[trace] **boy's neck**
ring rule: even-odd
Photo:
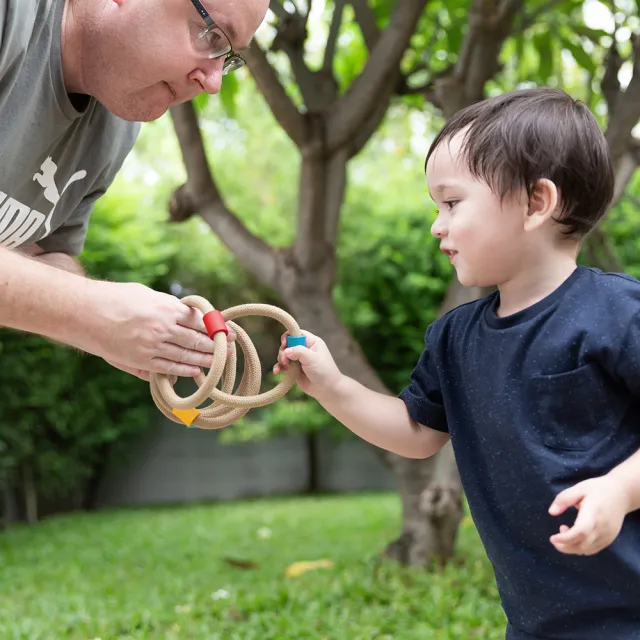
[[[524,268],[514,277],[498,286],[500,293],[500,303],[496,314],[502,318],[511,315],[529,307],[543,299],[555,291],[573,272],[576,268],[577,250],[557,253],[552,260],[545,260]]]

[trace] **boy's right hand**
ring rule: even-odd
[[[287,371],[290,360],[297,360],[301,366],[301,373],[298,384],[303,391],[314,398],[332,393],[336,388],[342,377],[341,373],[331,355],[325,342],[320,338],[306,331],[301,332],[306,338],[307,347],[299,346],[287,348],[287,333],[282,335],[277,364],[272,368],[275,374]]]

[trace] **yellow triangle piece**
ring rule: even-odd
[[[186,425],[190,427],[195,419],[199,416],[201,412],[197,409],[179,410],[180,409],[172,409],[172,413]]]

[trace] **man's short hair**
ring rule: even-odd
[[[473,176],[486,182],[501,199],[517,189],[525,188],[530,198],[537,181],[544,178],[551,180],[559,190],[561,213],[556,221],[565,226],[563,234],[581,237],[588,233],[606,212],[613,198],[615,178],[608,144],[594,116],[585,104],[572,98],[562,90],[550,88],[534,88],[514,91],[475,103],[453,115],[437,135],[427,154],[426,162],[439,144],[450,140],[457,134],[465,130],[462,153]]]

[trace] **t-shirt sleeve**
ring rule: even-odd
[[[618,377],[635,396],[640,400],[640,311],[632,319],[628,327],[617,357],[615,372]]]
[[[425,348],[418,362],[411,375],[411,383],[400,392],[399,396],[405,403],[412,419],[421,424],[432,429],[448,433],[448,427],[436,364],[433,357],[434,351],[431,344],[432,336],[432,327],[429,327],[425,335]]]
[[[1,64],[3,59],[2,53],[4,44],[6,39],[6,32],[8,28],[7,11],[8,13],[8,4],[9,0],[0,0],[0,79],[2,76],[2,71],[3,65]]]
[[[104,194],[104,190],[96,190],[87,195],[69,218],[49,235],[38,241],[38,245],[48,253],[52,253],[56,252],[63,253],[73,256],[77,256],[82,252],[86,238],[88,225],[90,216],[96,201],[100,197]]]

